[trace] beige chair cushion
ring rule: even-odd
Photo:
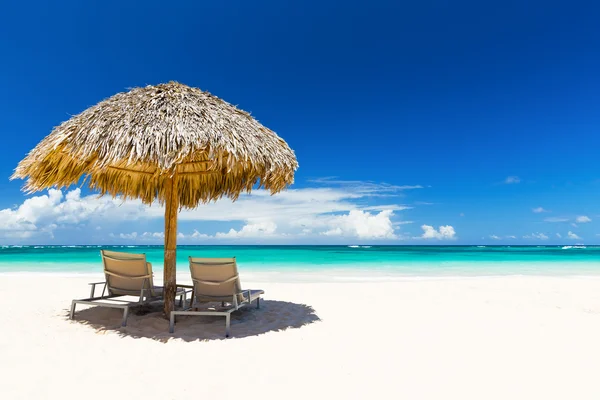
[[[153,288],[153,277],[151,264],[147,262],[145,254],[136,254],[101,250],[108,291],[112,295],[132,295],[139,296],[142,288]],[[148,295],[155,296],[153,292]]]
[[[240,279],[238,274],[236,258],[196,258],[190,257],[190,270],[194,284],[196,301],[201,302],[232,302],[234,294],[242,292]],[[265,292],[261,290],[252,290],[250,296],[250,301],[254,300]],[[237,299],[240,303],[245,300],[244,294],[240,294]]]

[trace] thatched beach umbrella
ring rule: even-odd
[[[25,189],[29,193],[53,187],[66,187],[78,183],[83,176],[91,188],[114,197],[139,198],[146,204],[157,202],[165,205],[165,223],[164,272],[165,300],[164,310],[167,315],[173,309],[176,285],[176,255],[177,215],[180,208],[194,208],[199,205],[225,196],[235,200],[241,192],[250,192],[257,184],[275,194],[293,182],[294,173],[298,166],[294,153],[284,140],[243,111],[209,93],[174,82],[118,93],[60,124],[20,162],[11,179],[27,178]]]

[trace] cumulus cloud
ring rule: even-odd
[[[499,240],[502,238],[496,235],[490,235],[489,238],[495,240]]]
[[[322,233],[328,236],[339,236],[354,237],[364,239],[391,239],[396,238],[392,221],[390,219],[393,214],[392,210],[385,210],[378,213],[374,214],[360,210],[352,210],[349,214],[345,215],[335,216],[330,219],[328,223],[332,228]]]
[[[547,210],[546,210],[542,207],[536,207],[538,208],[534,208],[531,210],[535,213],[544,213],[549,211]]]
[[[219,232],[214,235],[218,238],[228,238],[232,239],[237,238],[262,238],[272,236],[274,235],[277,229],[277,225],[272,221],[262,221],[258,222],[251,222],[245,225],[239,230],[231,229],[226,233]]]
[[[119,238],[124,239],[136,239],[138,235],[137,232],[134,232],[130,233],[121,233],[119,234]]]
[[[549,237],[543,233],[533,233],[530,235],[526,235],[522,237],[525,239],[532,239],[547,240]]]
[[[0,238],[53,238],[55,230],[65,228],[79,229],[83,223],[104,222],[106,217],[111,218],[111,211],[113,211],[112,220],[125,220],[135,218],[144,207],[140,202],[133,202],[121,210],[119,206],[124,202],[106,197],[102,198],[93,195],[82,197],[81,190],[78,188],[64,194],[61,190],[51,189],[45,194],[27,198],[19,207],[0,210]],[[94,223],[95,229],[89,228],[97,231],[103,228],[99,225]]]
[[[43,225],[44,220],[50,220],[54,213],[54,208],[61,202],[63,195],[61,191],[52,189],[46,195],[38,196],[27,199],[17,209],[6,209],[0,210],[0,231],[4,237],[17,238],[27,238],[32,236],[39,231],[38,225]]]
[[[505,184],[517,184],[521,182],[521,179],[517,176],[508,176],[504,181]]]
[[[571,231],[569,231],[567,235],[568,238],[570,239],[577,240],[582,239],[581,237]]]
[[[188,237],[192,239],[196,239],[209,238],[210,236],[206,234],[201,233],[197,230],[194,230],[192,234],[188,236]]]
[[[413,207],[391,202],[380,204],[378,197],[402,195],[403,191],[420,189],[419,185],[404,186],[348,181],[340,181],[337,187],[315,187],[287,190],[272,197],[266,190],[256,190],[250,194],[244,194],[234,203],[227,199],[203,205],[195,209],[180,212],[179,219],[183,227],[193,222],[211,221],[215,224],[231,223],[237,225],[241,222],[243,227],[217,232],[182,232],[178,237],[183,240],[218,239],[241,239],[267,236],[271,238],[300,236],[317,238],[324,237],[376,239],[398,239],[396,232],[402,225],[412,222],[397,220],[396,213]],[[0,210],[0,239],[30,240],[43,243],[59,231],[63,241],[72,241],[76,229],[82,232],[77,234],[77,241],[102,242],[105,238],[160,242],[164,237],[164,233],[147,230],[151,226],[161,226],[165,208],[157,204],[146,206],[138,200],[125,200],[93,195],[83,196],[79,188],[67,192],[51,189],[46,194],[30,197],[17,207]],[[132,231],[108,234],[132,222],[147,229],[142,234],[139,230],[134,238]]]
[[[507,238],[510,239],[515,239],[518,238],[514,235],[508,235]]]
[[[544,222],[559,223],[563,223],[570,222],[570,226],[577,227],[577,223],[588,223],[592,221],[592,219],[587,216],[583,215],[582,216],[578,216],[574,219],[574,223],[571,218],[563,217],[550,217],[544,218]]]
[[[148,239],[164,239],[164,232],[144,232],[142,235],[143,238]]]
[[[453,227],[449,225],[441,226],[436,230],[433,226],[427,225],[422,225],[421,228],[423,230],[423,234],[418,238],[425,239],[429,239],[446,240],[455,239],[455,235],[456,235],[455,231]]]
[[[319,233],[324,236],[366,239],[393,239],[397,238],[394,232],[394,225],[390,219],[394,213],[390,210],[385,210],[376,214],[358,210],[352,210],[349,214],[329,217],[322,225],[330,228]],[[280,239],[290,237],[290,233],[278,233],[276,223],[271,220],[254,220],[247,223],[238,230],[232,228],[226,232],[218,232],[213,235],[202,234],[196,230],[190,234],[179,232],[177,238],[190,240],[199,239]],[[117,237],[123,239],[164,239],[164,232],[145,232],[141,235],[134,233],[123,233],[116,235],[111,234],[111,237]],[[297,235],[305,236],[314,232],[312,228],[303,228]]]

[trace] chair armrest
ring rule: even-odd
[[[194,286],[192,285],[180,284],[176,284],[176,288],[183,288],[190,289],[194,289]]]
[[[89,283],[87,284],[91,286],[90,297],[90,298],[94,298],[95,290],[96,285],[103,284],[105,285],[104,289],[103,290],[102,295],[103,297],[106,287],[106,283],[107,282],[95,282],[93,283]]]
[[[248,302],[252,301],[251,300],[251,290],[249,289],[245,290],[243,290],[235,294],[238,295],[244,295],[245,293],[245,296]]]

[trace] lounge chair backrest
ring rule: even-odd
[[[235,258],[199,258],[189,257],[191,275],[194,285],[194,292],[197,301],[231,301],[233,295],[241,293],[241,285],[239,277]]]
[[[142,288],[153,290],[153,280],[151,264],[147,262],[145,254],[138,254],[101,250],[101,254],[103,262],[108,291],[112,295],[128,295],[139,296]],[[148,295],[152,295],[149,291]]]

